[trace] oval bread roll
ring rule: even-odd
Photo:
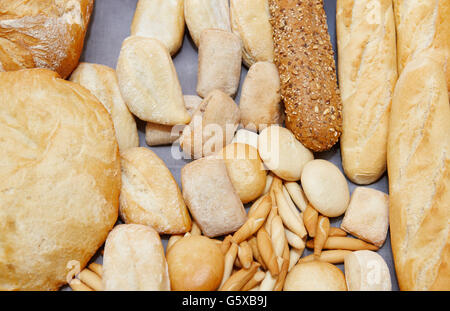
[[[275,174],[283,180],[292,181],[300,180],[303,168],[306,163],[314,159],[313,153],[301,144],[288,129],[275,125],[271,125],[260,132],[258,139],[258,148],[259,154],[267,167]]]
[[[109,67],[102,65],[87,63],[80,63],[70,77],[70,81],[78,83],[90,91],[104,106],[111,116],[113,121],[117,139],[120,151],[133,147],[139,146],[139,139],[135,119],[128,109],[124,101],[120,92],[116,75],[115,70]]]
[[[2,161],[0,168],[0,245],[0,290],[56,290],[70,280],[65,279],[77,266],[82,269],[103,243],[117,219],[120,189],[120,162],[113,124],[107,111],[94,95],[78,84],[60,79],[54,71],[40,69],[30,69],[13,72],[0,72],[0,157]]]
[[[248,144],[232,143],[223,148],[222,153],[227,169],[228,175],[237,193],[244,204],[252,201],[258,198],[264,190],[266,183],[266,172],[263,164],[258,154],[258,150]]]
[[[186,124],[190,121],[190,117],[184,106],[182,91],[171,57],[167,49],[159,40],[155,39],[136,36],[132,36],[127,38],[123,41],[116,69],[119,82],[119,86],[123,97],[128,107],[132,113],[142,120],[167,125]]]
[[[382,257],[377,252],[366,250],[357,251],[351,252],[345,256],[344,264],[346,283],[349,291],[391,291],[392,285],[388,266]]]
[[[142,147],[128,149],[121,153],[122,175],[122,187],[120,199],[120,214],[123,220],[127,223],[136,223],[151,226],[160,233],[169,234],[185,233],[191,229],[191,220],[179,188],[171,173],[162,160],[152,150]]]
[[[212,291],[217,290],[221,282],[224,269],[224,256],[218,244],[206,237],[202,236],[185,236],[176,242],[170,249],[167,254],[168,267],[172,290],[187,291]]]
[[[157,232],[150,227],[136,224],[123,224],[115,227],[109,234],[105,244],[103,259],[103,286],[105,291],[166,291],[170,290],[170,282],[167,263],[165,258],[163,245]]]
[[[229,8],[228,0],[184,0],[185,14],[185,18],[188,29],[192,39],[197,47],[199,46],[200,36],[203,30],[208,29],[220,29],[226,31],[231,31]]]
[[[346,178],[342,173],[337,166],[330,162],[321,159],[308,162],[304,167],[301,177],[301,183],[305,194],[308,200],[317,211],[327,217],[336,217],[342,215],[346,210],[349,204],[350,198],[349,190]]]
[[[269,11],[268,0],[230,0],[230,18],[232,31],[240,37],[243,43],[243,62],[249,67],[256,62],[262,61],[273,62],[274,54],[274,45],[272,35],[272,27],[269,21],[270,16]]]
[[[346,291],[347,289],[345,278],[341,270],[334,265],[326,262],[318,261],[314,261],[310,262],[305,262],[299,263],[290,270],[286,277],[284,287],[284,291]]]
[[[183,40],[185,24],[184,19],[184,0],[139,0],[137,4],[131,27],[131,35],[147,37],[158,39],[160,41],[166,46],[172,56],[179,50],[182,44]]]

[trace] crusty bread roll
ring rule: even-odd
[[[183,196],[192,216],[204,234],[209,237],[213,237],[223,235],[234,232],[242,226],[247,218],[243,205],[236,192],[228,175],[226,166],[224,160],[216,158],[206,157],[192,162],[184,166],[181,171],[181,179],[183,192]]]
[[[172,59],[167,49],[160,41],[156,39],[137,36],[130,36],[123,41],[116,68],[119,85],[122,95],[127,105],[132,113],[142,120],[165,125],[187,124],[191,119],[184,105],[182,91]]]
[[[83,48],[84,39],[95,0],[62,0],[58,1],[50,0],[30,1],[6,0],[0,2],[0,71],[10,71],[34,67],[45,68],[58,72],[61,77],[66,78],[76,67]]]
[[[131,35],[147,37],[158,39],[160,41],[166,46],[172,56],[179,50],[182,44],[183,40],[185,24],[184,17],[184,0],[139,0],[137,4],[131,27]]]
[[[185,14],[185,20],[191,36],[196,46],[199,47],[200,37],[203,30],[208,29],[219,29],[231,32],[230,20],[229,5],[228,0],[184,0]]]
[[[397,83],[393,97],[390,120],[390,129],[388,141],[388,155],[390,234],[398,282],[401,290],[450,290],[450,226],[449,222],[450,214],[449,204],[450,200],[450,109],[445,77],[441,66],[428,57],[419,57],[405,65]]]
[[[437,1],[421,0],[412,1],[404,0],[393,0],[396,25],[397,43],[398,69],[399,73],[402,72],[407,63],[423,53],[427,54],[436,61],[438,61],[445,72],[448,90],[450,90],[450,9],[450,2],[447,0],[435,0]]]
[[[171,173],[162,160],[152,150],[142,147],[138,147],[125,150],[121,154],[122,186],[120,198],[120,214],[122,219],[127,223],[133,223],[147,225],[152,227],[160,233],[169,234],[175,234],[184,233],[190,230],[191,226],[191,220],[179,188]]]
[[[249,67],[256,62],[261,61],[273,62],[274,54],[274,45],[272,35],[272,28],[269,20],[270,16],[268,4],[268,0],[230,0],[230,18],[232,31],[241,38],[243,45],[243,62]]]
[[[158,124],[149,122],[146,122],[145,135],[146,143],[150,146],[154,146],[171,144],[175,142],[180,136],[185,126],[186,125],[174,125],[176,126]],[[193,114],[201,104],[202,100],[199,96],[193,95],[184,95],[183,97],[185,106],[188,113],[192,116]]]
[[[395,25],[392,4],[392,0],[370,0],[366,1],[344,0],[338,0],[336,20],[339,66],[339,82],[343,106],[343,126],[341,140],[341,152],[343,169],[349,179],[358,184],[369,184],[379,179],[386,169],[386,150],[388,130],[389,114],[393,91],[397,78]]]
[[[342,128],[342,105],[336,77],[334,55],[328,29],[326,16],[323,6],[323,0],[311,0],[307,1],[295,0],[269,0],[269,4],[275,49],[274,61],[278,68],[281,82],[281,94],[286,110],[286,127],[291,130],[299,141],[306,147],[316,152],[330,149],[339,139]]]
[[[312,261],[310,262],[303,262],[299,263],[290,270],[286,277],[283,291],[346,291],[347,289],[345,278],[341,270],[332,264],[320,261]]]
[[[282,124],[284,119],[283,106],[281,102],[280,89],[280,82],[277,68],[273,63],[267,62],[257,62],[250,67],[243,83],[241,93],[239,107],[241,111],[241,122],[244,127],[253,130],[260,131],[267,126],[274,124]]]
[[[116,74],[114,69],[103,65],[88,63],[80,63],[70,77],[70,81],[78,83],[90,91],[104,106],[111,115],[113,122],[120,151],[133,147],[139,146],[139,139],[135,119],[128,109],[121,95],[119,88]]]
[[[185,291],[212,291],[217,290],[221,282],[224,268],[224,256],[218,244],[212,240],[204,236],[185,236],[176,242],[167,253],[167,260],[172,290]]]
[[[0,73],[0,156],[2,160],[0,167],[0,223],[0,290],[56,290],[67,282],[66,278],[77,266],[82,269],[103,243],[117,219],[120,188],[120,160],[112,120],[103,105],[87,90],[78,84],[62,80],[55,72],[42,69],[31,69],[12,72]]]
[[[244,204],[252,201],[258,198],[264,190],[266,183],[266,172],[264,166],[257,149],[247,144],[237,143],[233,143],[224,147],[222,151],[222,155],[226,165],[228,174],[233,186],[241,200]]]
[[[170,281],[168,272],[168,268],[164,253],[164,249],[159,235],[154,229],[148,226],[133,224],[122,224],[115,227],[109,234],[105,244],[103,259],[103,286],[105,291],[166,291],[170,290]]]
[[[196,92],[203,98],[209,93],[216,89],[220,90],[230,96],[234,96],[239,86],[242,57],[242,43],[238,36],[230,32],[216,29],[207,29],[201,32],[198,54],[198,74]]]

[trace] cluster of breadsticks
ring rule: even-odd
[[[95,263],[91,263],[88,267],[84,269],[76,275],[76,277],[72,279],[69,283],[69,285],[73,291],[103,291],[102,276],[102,265]]]

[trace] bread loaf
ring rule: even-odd
[[[339,82],[343,105],[343,128],[341,140],[341,152],[343,169],[349,179],[358,184],[369,184],[377,180],[386,171],[386,151],[390,105],[393,91],[397,77],[395,26],[392,4],[392,0],[372,0],[366,1],[344,0],[338,0],[336,20],[339,66]]]
[[[59,73],[61,77],[66,78],[76,67],[83,48],[84,39],[95,0],[62,0],[58,1],[50,0],[31,1],[3,0],[0,4],[0,71],[9,71],[36,67],[50,69]]]
[[[445,77],[441,65],[426,57],[419,57],[407,64],[400,76],[394,92],[390,119],[390,129],[388,141],[389,203],[391,243],[400,290],[450,290],[450,222],[450,150],[450,109]]]

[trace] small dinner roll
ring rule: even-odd
[[[155,230],[148,226],[133,224],[122,224],[116,226],[109,234],[105,244],[103,259],[103,286],[105,291],[166,291],[170,290],[170,281],[168,272],[168,268],[164,253],[164,249],[159,235]]]
[[[341,270],[334,265],[323,261],[312,261],[310,262],[305,262],[299,263],[290,270],[286,277],[284,287],[284,291],[346,291],[347,289],[345,278]]]
[[[281,101],[280,88],[280,81],[277,68],[273,63],[267,62],[257,62],[251,66],[245,79],[242,88],[240,100],[241,117],[241,121],[244,127],[253,130],[260,131],[268,125],[277,124],[282,124],[284,119],[283,108]]]
[[[160,41],[156,39],[137,36],[132,36],[127,38],[123,41],[116,69],[121,93],[128,107],[132,113],[142,120],[167,125],[186,124],[190,121],[190,117],[184,105],[181,87],[170,55],[167,49]]]
[[[217,290],[221,282],[224,268],[224,256],[218,244],[212,240],[204,236],[185,236],[176,242],[167,253],[167,260],[172,290],[183,291],[212,291]]]
[[[349,291],[391,291],[392,286],[389,269],[382,256],[375,252],[368,250],[361,250],[349,253],[344,259],[344,263],[346,283]]]
[[[266,183],[266,172],[263,164],[258,154],[258,150],[248,144],[232,143],[223,148],[222,153],[227,169],[228,174],[235,190],[244,204],[252,201],[258,198],[264,190]]]
[[[231,32],[229,7],[228,0],[184,0],[185,16],[186,23],[190,34],[196,46],[199,47],[200,37],[203,30],[208,29],[219,29]]]
[[[162,160],[152,150],[142,147],[128,149],[121,153],[122,185],[120,200],[120,214],[125,223],[136,223],[151,226],[160,233],[169,234],[175,234],[184,233],[190,230],[191,226],[191,220],[179,188],[171,173]]]
[[[215,89],[220,90],[232,97],[236,94],[239,84],[241,70],[242,52],[242,46],[241,41],[238,36],[230,32],[216,29],[206,29],[201,33],[198,54],[198,72],[197,91],[198,95],[204,98],[208,93]]]
[[[131,35],[147,37],[158,39],[160,41],[167,47],[171,55],[174,55],[181,47],[183,40],[185,24],[184,17],[184,0],[139,0],[137,4],[131,27]]]
[[[358,187],[354,189],[351,198],[350,203],[345,213],[345,215],[341,224],[341,228],[347,232],[365,241],[380,247],[382,246],[386,238],[389,224],[389,200],[388,195],[375,189],[363,187]]]
[[[128,109],[121,95],[115,70],[107,66],[89,63],[80,63],[70,77],[70,81],[78,83],[90,91],[103,105],[110,114],[113,121],[115,132],[120,151],[133,147],[139,146],[139,139],[135,119]]]
[[[274,54],[274,44],[272,34],[272,27],[269,21],[270,16],[269,9],[269,5],[267,0],[230,0],[230,18],[232,31],[240,37],[243,43],[243,61],[248,67],[259,61],[266,61],[273,62]]]
[[[304,167],[301,176],[301,183],[305,194],[308,200],[316,210],[325,216],[330,217],[336,217],[342,215],[346,210],[348,206],[350,198],[349,190],[346,178],[344,176],[337,166],[330,162],[321,159],[308,162]]]
[[[258,151],[265,165],[275,174],[282,179],[288,181],[295,181],[300,180],[303,168],[305,164],[314,159],[313,153],[302,145],[289,130],[277,125],[271,125],[260,132],[258,139]]]

